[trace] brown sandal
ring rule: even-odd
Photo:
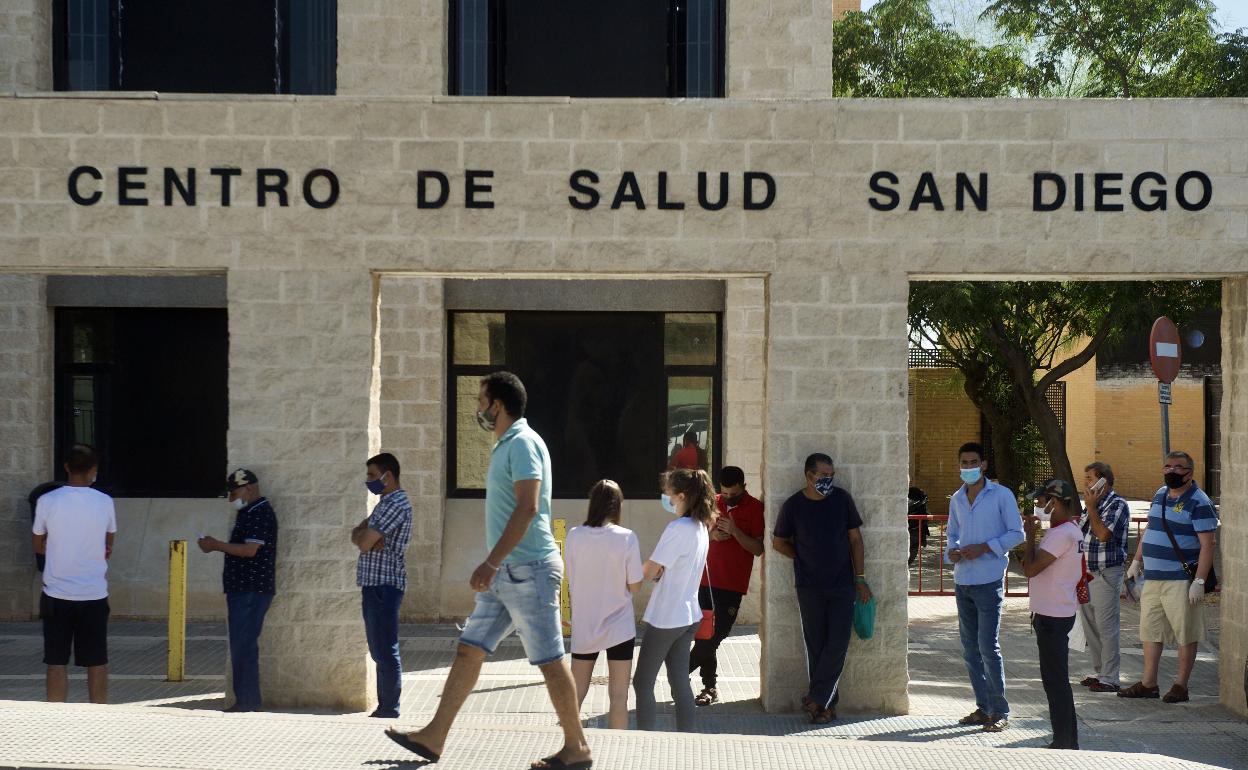
[[[1177,703],[1186,702],[1190,700],[1188,688],[1175,683],[1161,700],[1166,703]]]
[[[1149,698],[1154,699],[1159,697],[1159,687],[1154,687],[1150,688],[1143,685],[1142,682],[1137,682],[1129,687],[1119,690],[1118,697],[1135,699],[1142,698]]]
[[[813,713],[810,720],[812,724],[829,724],[837,719],[837,715],[834,708],[819,708],[817,712]]]

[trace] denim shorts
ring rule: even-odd
[[[557,554],[545,560],[521,564],[504,564],[494,578],[488,591],[476,594],[475,606],[460,635],[459,643],[482,649],[492,655],[501,641],[514,630],[518,632],[530,664],[540,666],[561,659],[565,654],[559,604],[563,567],[561,558]]]

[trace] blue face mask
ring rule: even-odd
[[[370,493],[377,495],[381,495],[385,487],[385,481],[384,483],[385,473],[382,476],[374,480],[369,480],[365,482],[366,487]]]
[[[678,513],[678,511],[671,497],[666,494],[661,494],[661,503],[663,508],[669,513],[674,515]]]
[[[981,469],[977,467],[975,468],[966,468],[960,470],[960,476],[962,481],[968,485],[972,485],[978,482],[981,476]]]
[[[834,481],[832,477],[819,477],[814,483],[815,490],[821,495],[826,497],[830,494],[834,487],[833,481]]]

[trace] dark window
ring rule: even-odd
[[[628,3],[598,3],[575,0],[450,0],[450,69],[447,88],[452,95],[564,96],[579,97],[723,97],[724,91],[725,0],[638,0]]]
[[[454,496],[481,496],[494,438],[475,423],[480,377],[493,371],[511,370],[521,378],[530,394],[526,419],[547,443],[553,466],[553,495],[558,498],[583,498],[596,480],[609,477],[619,482],[627,498],[658,498],[658,474],[686,456],[709,472],[720,465],[719,404],[721,397],[719,314],[507,312],[451,312],[449,321],[451,358],[448,382],[448,423],[451,429],[448,485]]]
[[[336,45],[336,0],[54,0],[54,78],[56,90],[116,90],[204,93],[281,93],[332,94],[335,89]]]
[[[228,342],[226,311],[201,309],[56,309],[56,454],[59,458],[74,441],[92,444],[102,453],[97,485],[111,494],[122,497],[213,497],[221,495],[226,464]],[[60,462],[56,462],[56,479],[66,478]]]

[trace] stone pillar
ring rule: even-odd
[[[285,271],[244,269],[229,272],[230,397],[229,464],[256,470],[262,489],[277,509],[279,524],[277,591],[261,640],[261,668],[266,704],[276,707],[314,707],[364,711],[373,697],[368,686],[370,671],[355,579],[356,550],[349,540],[350,529],[368,514],[369,496],[362,483],[369,447],[370,403],[373,399],[375,291],[372,276],[365,270]]]
[[[52,400],[50,315],[45,301],[45,279],[41,276],[0,276],[0,619],[28,620],[37,614],[36,594],[32,591],[34,560],[31,544],[31,521],[27,496],[32,487],[50,479],[53,471],[51,420]]]
[[[51,91],[53,87],[52,64],[51,0],[9,0],[0,16],[0,92],[11,91],[24,92]]]
[[[405,622],[437,620],[439,613],[443,521],[445,506],[445,383],[446,361],[442,278],[407,276],[383,276],[380,281],[380,450],[394,453],[402,467],[402,483],[412,503],[414,514],[412,535],[407,556],[408,584],[419,589],[407,591],[401,615]]]
[[[727,13],[727,96],[734,99],[769,98],[830,98],[832,91],[832,52],[833,1],[827,0],[751,0],[729,3]]]
[[[433,96],[446,94],[447,0],[408,0],[379,3],[374,0],[338,0],[338,37],[337,96],[381,95],[394,96]]]
[[[834,266],[812,262],[810,273],[775,273],[770,283],[766,481],[768,532],[772,531],[781,502],[804,485],[803,462],[808,453],[826,452],[834,458],[838,485],[852,493],[864,522],[862,532],[866,548],[866,574],[878,602],[875,636],[868,642],[853,639],[841,685],[841,708],[848,712],[905,713],[907,709],[907,533],[904,519],[907,461],[906,275],[897,273],[837,272]],[[805,656],[790,560],[770,550],[764,561],[767,584],[763,633],[763,705],[769,712],[795,709],[807,685]]]
[[[1231,471],[1222,475],[1221,526],[1218,536],[1221,558],[1221,628],[1219,661],[1222,705],[1240,715],[1248,718],[1248,589],[1248,521],[1243,514],[1248,498],[1248,478],[1234,471],[1248,462],[1248,278],[1223,279],[1222,312],[1222,369],[1224,388],[1221,416],[1222,446],[1222,467]]]

